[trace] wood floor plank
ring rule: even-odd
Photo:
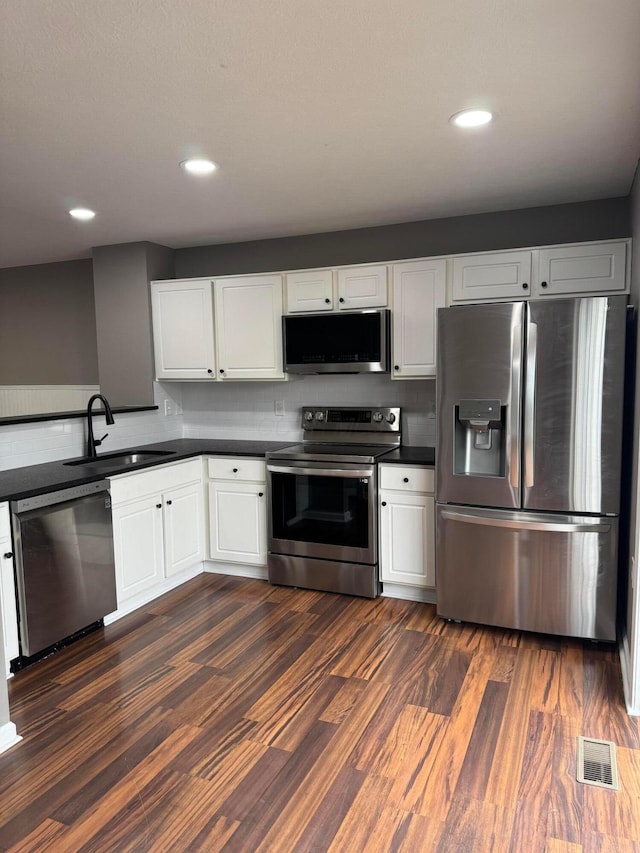
[[[282,802],[283,806],[277,819],[262,838],[260,848],[268,850],[270,844],[281,850],[295,849],[298,839],[330,789],[342,767],[346,764],[357,733],[363,731],[372,718],[377,712],[388,691],[388,686],[369,682],[363,692],[360,702],[340,726],[334,727],[335,731],[329,742],[325,745],[323,761],[316,766],[313,773],[306,772],[296,785],[295,796],[288,795]],[[318,723],[322,726],[330,726],[326,723]]]
[[[337,731],[336,727],[327,723],[321,723],[310,732],[301,746],[288,760],[261,796],[259,809],[254,809],[246,814],[225,848],[231,851],[257,850],[264,839],[270,837],[274,826],[286,811],[291,809],[292,801],[296,801],[300,794],[300,789]],[[304,827],[303,819],[306,815],[308,821],[311,815],[307,809],[296,810],[296,816],[300,834]],[[274,833],[280,845],[279,829]]]
[[[431,780],[435,778],[434,765],[440,761],[440,767],[445,764],[444,752],[449,747],[444,745],[451,727],[450,719],[441,715],[428,712],[423,721],[423,726],[412,741],[408,750],[408,756],[401,769],[396,775],[390,795],[390,804],[399,811],[422,813],[424,817],[429,807],[426,793]],[[438,813],[442,816],[447,809],[440,809]],[[436,806],[439,798],[432,801],[432,805]],[[439,818],[434,816],[435,822],[439,822]],[[441,749],[443,753],[440,760]]]
[[[104,834],[109,828],[117,825],[119,831],[130,839],[132,833],[144,832],[146,821],[145,817],[147,804],[140,798],[140,791],[154,781],[177,754],[189,744],[198,733],[198,728],[184,726],[172,733],[154,750],[134,767],[115,789],[111,789],[98,802],[95,807],[74,823],[65,836],[64,842],[68,850],[83,849],[119,849],[105,845]],[[129,819],[117,821],[116,817],[125,808]],[[177,784],[178,774],[173,774],[171,778],[172,784]],[[97,835],[103,837],[94,843]]]
[[[530,707],[535,710],[548,713],[556,713],[559,707],[560,675],[562,657],[560,653],[546,649],[540,649],[536,658],[530,702]]]
[[[345,683],[345,679],[332,675],[328,675],[318,684],[317,689],[310,691],[308,695],[303,694],[298,696],[298,701],[288,707],[286,712],[277,714],[264,723],[256,724],[251,733],[251,738],[264,744],[293,752],[301,743],[315,724],[322,716],[325,710],[332,702]]]
[[[578,845],[581,841],[584,785],[578,783],[576,776],[577,764],[577,738],[581,733],[581,720],[557,715],[555,722],[555,735],[553,769],[550,791],[547,834],[556,840],[562,840]]]
[[[611,740],[611,713],[608,674],[608,667],[605,659],[596,650],[585,650],[583,654],[583,685],[584,693],[582,713],[583,721],[583,735],[599,739]]]
[[[537,651],[522,650],[517,659],[509,690],[494,754],[493,768],[497,771],[490,774],[484,799],[495,804],[512,810],[515,809],[518,788],[516,781],[520,779],[526,741],[526,734],[529,723],[530,696],[534,676]]]
[[[373,775],[367,775],[338,829],[327,848],[330,853],[343,853],[343,851],[360,851],[369,850],[373,853],[378,853],[384,849],[381,845],[382,839],[375,834],[375,827],[383,812],[392,782],[391,778],[385,778]]]
[[[493,763],[496,745],[507,699],[508,687],[506,683],[488,680],[478,714],[469,741],[455,791],[455,795],[469,799],[482,799],[486,790]]]
[[[463,765],[468,745],[482,701],[492,664],[490,656],[484,654],[473,657],[466,673],[464,681],[449,719],[446,740],[441,740],[430,766],[429,774],[420,773],[420,785],[414,784],[401,804],[402,808],[419,813],[437,822],[445,822],[453,798],[453,794]]]
[[[375,755],[366,764],[366,769],[368,773],[379,776],[384,776],[394,779],[400,774],[406,763],[411,761],[411,752],[428,727],[432,715],[428,710],[420,706],[400,705],[398,709],[393,727]],[[365,762],[361,759],[357,767],[362,770]]]
[[[533,850],[543,850],[546,842],[550,797],[550,791],[553,775],[553,764],[555,741],[555,728],[556,718],[551,714],[531,710],[526,737],[526,745],[517,793],[517,799],[513,826],[512,845],[513,849],[520,849],[526,846]]]
[[[511,839],[514,816],[511,810],[495,804],[472,799],[455,797],[436,848],[437,853],[452,853],[452,851],[464,851],[468,853],[516,853],[527,851],[535,852],[536,848],[527,844],[523,847],[512,847]]]
[[[334,661],[341,654],[344,642],[337,638],[323,638],[317,638],[264,694],[260,698],[246,713],[246,716],[258,722],[267,722],[271,719],[289,714],[297,707],[309,700],[312,693],[321,686],[327,670],[332,672]],[[355,628],[352,624],[348,637],[350,639]]]
[[[296,848],[301,851],[324,851],[335,837],[338,830],[353,806],[367,777],[365,774],[351,767],[343,767],[339,771],[316,810],[297,841]]]
[[[617,651],[612,646],[442,621],[432,605],[383,598],[372,600],[270,586],[263,581],[204,574],[16,676],[8,683],[12,713],[25,739],[0,757],[0,849],[61,853],[80,851],[272,851],[276,853],[325,853],[331,846],[345,853],[481,850],[490,853],[640,851],[640,720],[625,715]],[[618,743],[621,791],[611,793],[575,781],[575,736],[608,734]]]
[[[319,719],[322,721],[339,724],[346,718],[353,708],[355,704],[359,701],[366,684],[363,680],[352,678],[347,679],[333,699],[322,713]]]
[[[547,838],[546,845],[544,849],[544,853],[582,853],[583,849],[581,844],[574,843],[555,838]]]
[[[37,825],[33,831],[9,848],[5,848],[10,853],[42,853],[42,851],[63,850],[63,838],[68,828],[66,825],[47,818],[42,823]]]

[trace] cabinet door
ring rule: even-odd
[[[434,497],[421,494],[390,492],[382,490],[380,494],[381,505],[380,510],[380,577],[382,581],[425,587],[435,587],[435,546],[434,523]]]
[[[453,301],[479,301],[487,299],[526,298],[531,292],[531,251],[516,251],[483,255],[458,257],[453,259]]]
[[[167,578],[204,560],[204,504],[202,483],[198,482],[170,491],[163,495],[164,513],[165,571]]]
[[[387,284],[387,266],[370,266],[338,269],[338,309],[353,309],[375,307],[386,307],[388,303]]]
[[[393,293],[392,297],[393,317],[393,378],[398,379],[415,377],[434,376],[436,368],[436,347],[437,309],[445,306],[446,288],[446,259],[393,265]]]
[[[215,299],[218,377],[224,379],[285,379],[282,364],[282,280],[280,275],[245,277],[215,282]]]
[[[213,305],[212,282],[199,280],[195,281],[151,282],[152,315],[156,377],[160,379],[215,379]]]
[[[333,270],[315,270],[287,274],[286,278],[287,296],[287,313],[331,311],[333,307]]]
[[[2,616],[4,631],[4,658],[6,666],[6,674],[9,675],[9,662],[19,656],[18,624],[15,591],[13,554],[11,548],[11,539],[0,541],[0,605],[2,609]]]
[[[260,565],[266,565],[266,490],[264,484],[235,482],[223,482],[213,481],[209,486],[210,557],[214,560]]]
[[[541,296],[552,295],[574,295],[578,296],[595,292],[624,292],[626,288],[626,243],[617,243],[565,246],[539,250],[539,280],[536,284],[535,295]]]
[[[151,496],[126,505],[114,507],[112,511],[117,593],[118,606],[130,598],[161,583],[164,577],[162,501],[160,496]]]

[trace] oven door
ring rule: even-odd
[[[375,466],[344,463],[308,462],[287,461],[284,465],[268,463],[267,468],[269,503],[269,553],[291,555],[374,565],[377,561],[377,546],[376,503],[377,481]]]

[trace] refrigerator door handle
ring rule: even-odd
[[[592,522],[578,522],[528,521],[492,516],[488,514],[478,515],[443,509],[441,513],[443,518],[464,523],[525,530],[549,532],[580,533],[590,532],[601,533],[607,533],[611,529],[611,524]]]
[[[527,331],[527,345],[524,408],[524,451],[525,487],[530,488],[534,486],[534,440],[535,418],[535,395],[537,352],[537,324],[529,321]]]
[[[520,485],[519,458],[519,432],[520,406],[513,401],[518,400],[520,393],[521,369],[522,337],[522,326],[520,320],[512,329],[511,378],[511,399],[509,405],[509,478],[510,486],[514,489],[518,489]]]

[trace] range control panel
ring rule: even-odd
[[[320,430],[327,431],[386,432],[400,432],[401,411],[399,407],[324,407],[304,406],[302,410],[302,427],[304,431]]]

